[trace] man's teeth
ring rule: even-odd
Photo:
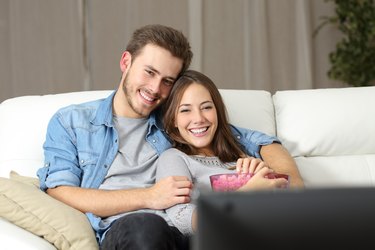
[[[208,127],[204,127],[206,128],[193,129],[189,130],[194,134],[197,134],[202,133],[206,131],[207,131]]]
[[[140,90],[140,95],[145,99],[148,101],[152,102],[153,100],[154,102],[154,99],[149,97],[142,92]]]

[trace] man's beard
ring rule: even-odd
[[[138,109],[133,101],[131,94],[133,91],[135,96],[137,94],[135,90],[131,89],[128,78],[129,74],[127,74],[122,85],[122,87],[125,97],[126,95],[126,100],[128,103],[131,109],[137,114],[142,117],[148,117],[149,115],[154,109],[150,110],[150,109],[143,110],[142,107],[139,108]],[[136,97],[134,96],[133,96],[134,98]],[[155,107],[156,109],[156,106]]]

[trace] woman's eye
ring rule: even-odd
[[[185,113],[191,111],[187,109],[183,109],[179,111],[181,112],[179,113]]]

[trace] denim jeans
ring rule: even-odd
[[[157,215],[149,213],[134,213],[122,217],[115,221],[107,233],[100,247],[101,250],[118,250],[122,249],[133,250],[188,250],[190,241],[189,237],[182,234],[177,228],[169,226],[163,218]]]

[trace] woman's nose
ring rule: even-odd
[[[194,113],[194,117],[193,119],[195,120],[192,120],[196,123],[202,122],[206,119],[205,118],[201,111],[199,110],[200,111],[195,111]]]

